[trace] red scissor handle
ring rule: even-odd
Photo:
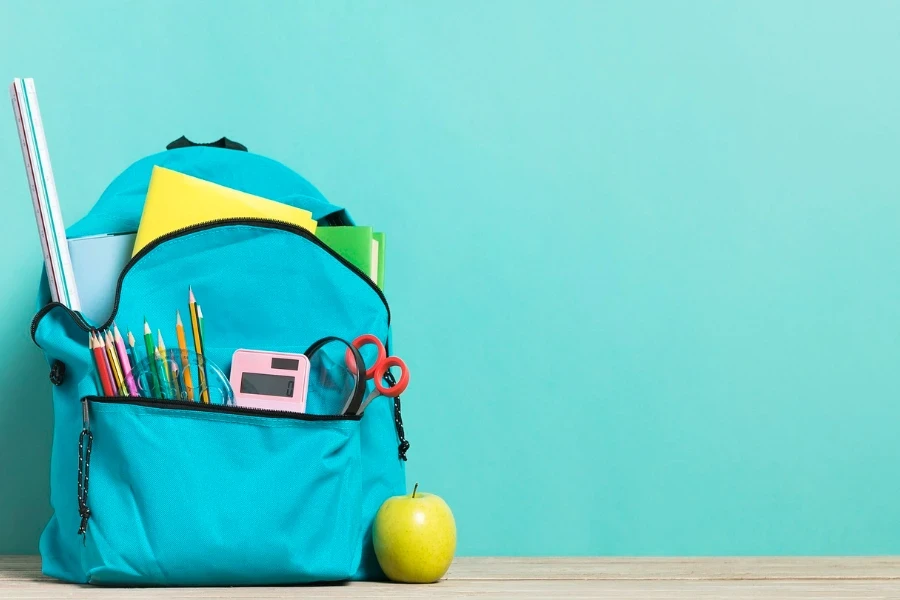
[[[385,358],[377,363],[374,375],[374,383],[377,390],[384,396],[396,397],[402,394],[407,388],[409,381],[409,372],[404,361],[396,356],[391,356]],[[398,367],[401,371],[400,379],[394,384],[386,387],[383,383],[384,377],[391,367]]]
[[[365,378],[370,379],[374,377],[378,366],[386,357],[386,351],[382,343],[378,337],[372,334],[365,334],[358,337],[353,341],[352,345],[360,351],[365,345],[370,344],[376,346],[377,352],[377,358],[370,368],[366,369]],[[352,360],[348,349],[347,365],[351,365]]]

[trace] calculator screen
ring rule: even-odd
[[[242,374],[240,392],[246,394],[252,394],[265,396],[288,397],[293,397],[295,377],[291,376],[286,376],[246,372]]]

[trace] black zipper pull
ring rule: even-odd
[[[79,535],[85,536],[87,524],[91,512],[87,505],[88,497],[90,456],[91,456],[93,436],[90,430],[88,404],[86,399],[82,400],[83,409],[83,429],[79,437],[78,452],[79,450],[78,471],[78,486],[77,484],[79,514],[81,518],[80,526],[78,532]]]

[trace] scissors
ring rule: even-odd
[[[368,344],[376,347],[377,353],[377,358],[373,365],[364,372],[364,380],[373,379],[375,388],[365,399],[361,404],[356,414],[361,414],[370,402],[380,395],[395,398],[401,395],[407,388],[409,381],[409,371],[404,361],[396,356],[387,356],[386,349],[378,337],[372,334],[365,334],[356,338],[352,344],[358,351]],[[388,385],[385,385],[385,378],[390,372],[390,367],[398,367],[401,372],[399,380],[395,381],[392,375],[388,381]],[[353,370],[355,370],[348,350],[347,364]],[[349,402],[342,412],[346,412]]]

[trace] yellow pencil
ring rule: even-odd
[[[158,346],[159,352],[162,358],[165,372],[164,375],[172,391],[174,391],[172,384],[172,373],[171,368],[174,362],[169,361],[161,330],[158,330]]]
[[[123,396],[128,394],[127,388],[125,382],[122,369],[117,356],[115,348],[115,343],[110,333],[108,331],[105,340],[105,347],[114,378],[118,393]],[[105,337],[100,334],[102,338]]]
[[[129,392],[124,368],[118,354],[115,337],[112,331],[108,329],[107,334],[107,345],[110,349],[115,359],[115,363],[118,370],[122,395],[128,396]]]
[[[189,358],[187,346],[183,324],[179,312],[176,310],[176,330],[177,340],[181,356],[181,371],[184,381],[184,390],[187,395],[187,399],[193,401],[194,395],[193,386],[189,364]]]
[[[198,307],[191,287],[189,289],[189,303],[195,348],[198,365],[198,378],[200,389],[200,396],[203,403],[209,404],[209,396],[207,388],[207,380],[205,370],[205,361],[203,349],[203,339],[197,311]]]

